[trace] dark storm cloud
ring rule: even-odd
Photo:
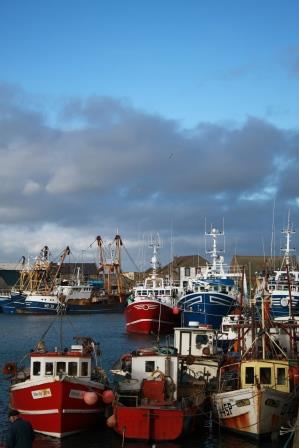
[[[292,204],[294,219],[298,219],[298,191],[297,186],[299,133],[282,130],[262,120],[250,116],[242,126],[200,123],[193,129],[182,129],[177,122],[136,109],[128,101],[96,96],[86,100],[72,99],[66,102],[59,116],[59,125],[48,125],[44,111],[22,91],[3,84],[0,88],[0,139],[1,173],[0,208],[2,223],[18,232],[19,240],[32,244],[34,232],[39,239],[44,233],[51,236],[53,244],[61,244],[64,237],[75,239],[78,247],[84,247],[83,239],[89,240],[98,233],[113,233],[118,227],[123,235],[133,246],[141,233],[156,230],[168,240],[171,228],[175,236],[176,251],[195,254],[202,241],[205,220],[221,225],[224,216],[228,233],[230,228],[234,235],[234,245],[241,252],[259,252],[261,233],[270,231],[273,199],[277,197],[276,208],[282,216]],[[2,248],[2,258],[10,250],[7,243]],[[45,242],[39,240],[38,247]]]

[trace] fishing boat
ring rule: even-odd
[[[175,326],[179,326],[180,322],[179,314],[177,306],[178,299],[183,292],[182,288],[172,285],[163,278],[158,276],[157,271],[159,263],[158,252],[160,245],[158,238],[151,240],[150,246],[153,250],[151,261],[152,270],[151,275],[146,278],[143,283],[134,287],[128,301],[125,311],[126,331],[129,333],[152,334],[169,334]]]
[[[4,312],[3,311],[2,307],[11,302],[11,295],[9,290],[3,290],[1,291],[0,292],[0,312]]]
[[[9,375],[11,379],[10,394],[10,407],[19,411],[23,419],[29,421],[36,432],[59,438],[75,433],[83,431],[101,422],[104,417],[105,405],[113,400],[112,392],[107,388],[107,378],[97,361],[98,345],[89,337],[75,337],[75,344],[66,349],[58,348],[48,351],[42,338],[34,349],[28,354],[29,362],[29,368],[13,363],[8,363],[4,366],[3,373]]]
[[[246,322],[246,318],[236,326],[238,336],[231,353],[227,354],[225,361],[219,370],[218,391],[212,395],[213,406],[216,418],[222,428],[248,436],[256,438],[278,434],[281,427],[286,426],[297,413],[298,404],[299,370],[299,363],[296,338],[297,324],[293,322],[281,323],[271,320],[269,295],[262,298],[262,318],[258,320],[252,318]]]
[[[83,281],[79,266],[73,278],[61,279],[66,256],[70,254],[70,250],[67,246],[60,256],[58,263],[50,262],[48,245],[43,248],[32,266],[27,264],[21,269],[19,283],[11,290],[11,300],[2,306],[5,313],[32,314],[56,314],[62,308],[69,314],[85,314],[119,312],[123,311],[125,292],[120,278],[120,249],[121,241],[120,236],[115,236],[114,264],[104,262],[103,243],[99,236],[96,240],[102,254],[99,269],[99,279],[92,281]],[[117,280],[117,286],[113,285],[110,279],[112,275],[112,269]],[[106,273],[109,265],[109,274]]]
[[[284,235],[286,240],[285,247],[281,249],[283,256],[283,260],[279,270],[275,270],[270,273],[265,273],[257,277],[257,284],[256,299],[263,294],[263,291],[266,287],[271,296],[271,311],[274,318],[282,321],[290,318],[299,317],[299,271],[297,261],[292,255],[295,251],[295,248],[291,248],[291,239],[295,232],[290,222],[290,214],[288,217],[288,224],[286,228],[282,230],[282,234]]]
[[[66,256],[70,254],[70,248],[67,246],[62,252],[59,258],[59,262],[56,266],[50,259],[50,254],[48,246],[44,246],[39,255],[36,259],[32,267],[29,266],[21,272],[20,279],[20,286],[18,291],[15,287],[11,292],[12,300],[12,304],[15,308],[15,312],[19,314],[57,314],[57,311],[64,307],[64,303],[59,298],[59,292],[57,282]]]
[[[203,422],[203,411],[206,407],[206,377],[196,374],[191,367],[196,364],[197,358],[187,354],[181,355],[176,347],[164,346],[156,346],[139,349],[124,355],[114,367],[112,373],[122,379],[118,384],[116,391],[116,399],[113,406],[113,414],[107,419],[107,425],[120,435],[123,440],[127,439],[153,441],[172,441],[182,436],[190,435],[195,429],[199,429]],[[184,340],[184,336],[177,336],[177,342]],[[176,329],[178,333],[185,329]]]
[[[189,323],[194,321],[203,324],[212,325],[213,328],[219,329],[222,322],[222,317],[232,312],[238,304],[238,300],[240,293],[240,284],[242,276],[241,272],[231,272],[224,263],[224,257],[219,253],[225,250],[217,250],[217,238],[224,237],[224,232],[212,227],[210,232],[205,232],[205,237],[212,238],[212,249],[205,252],[211,255],[212,263],[206,266],[198,268],[198,272],[195,278],[189,280],[188,290],[178,301],[177,305],[181,312],[181,325],[187,327]],[[244,285],[247,282],[243,278]]]

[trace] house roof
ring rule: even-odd
[[[249,276],[254,276],[258,272],[264,272],[268,271],[270,273],[271,271],[280,269],[284,262],[284,257],[280,256],[271,257],[269,256],[246,256],[234,255],[231,261],[231,266],[234,267],[238,266],[240,267],[244,266],[246,271],[251,275]],[[291,263],[292,264],[298,265],[297,261],[295,257],[293,257]]]
[[[5,270],[18,271],[22,269],[22,265],[21,262],[16,263],[0,262],[0,270]]]

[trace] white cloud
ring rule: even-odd
[[[28,180],[25,184],[25,185],[23,189],[23,194],[26,195],[31,195],[36,193],[40,191],[41,187],[40,187],[39,183],[36,182],[31,180]]]

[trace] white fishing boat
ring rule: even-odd
[[[291,418],[297,415],[299,378],[299,363],[296,339],[297,324],[292,322],[286,323],[273,322],[270,318],[270,302],[268,297],[262,297],[262,319],[239,322],[237,326],[238,338],[235,342],[232,352],[227,354],[225,362],[219,370],[218,391],[212,395],[214,411],[220,426],[229,430],[248,436],[256,438],[278,434],[281,427],[287,425]],[[282,346],[279,331],[288,336],[289,343],[286,348]],[[249,345],[248,333],[251,333],[252,344]]]

